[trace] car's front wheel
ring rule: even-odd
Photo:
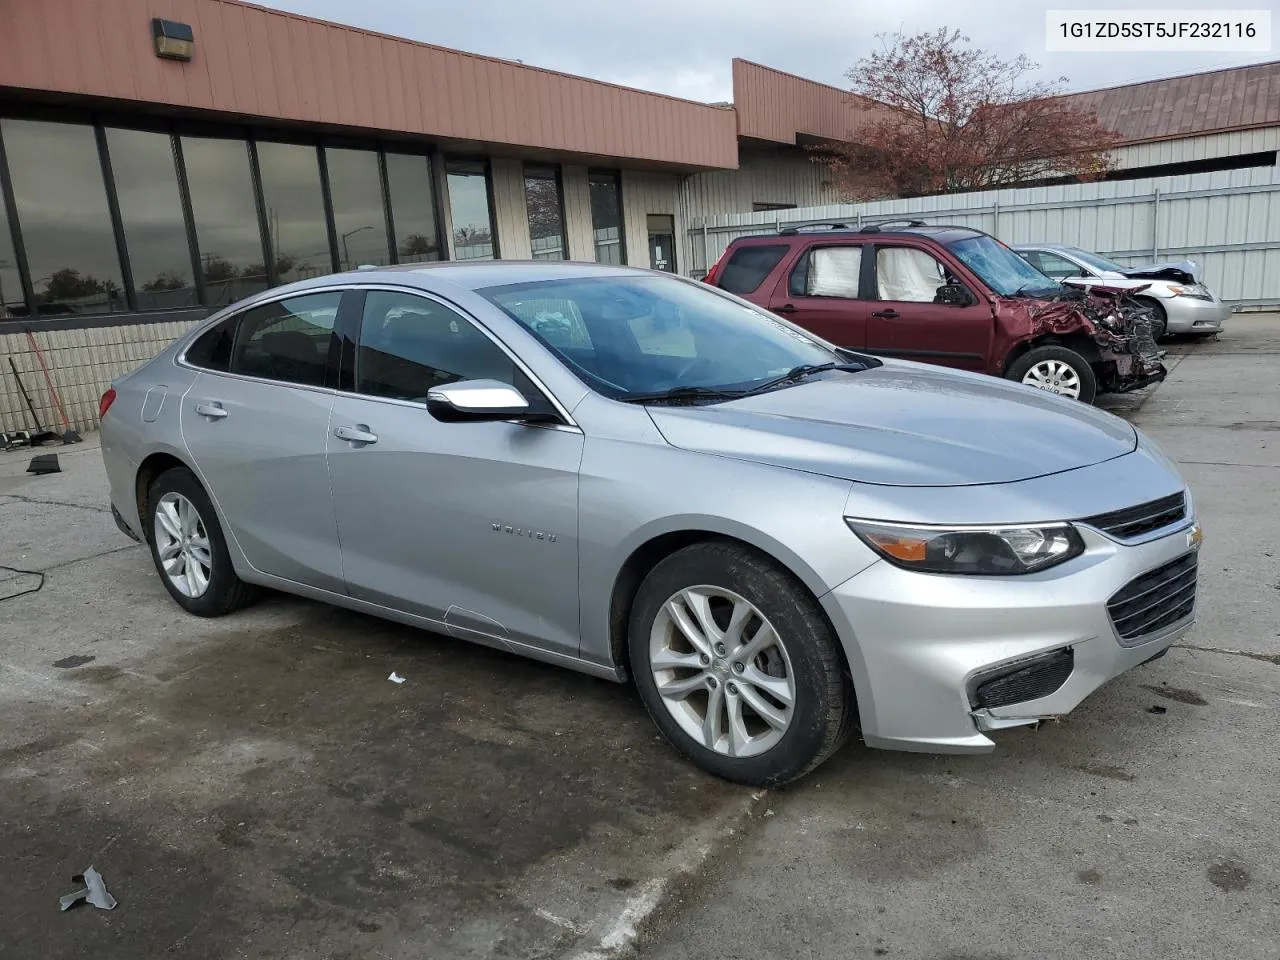
[[[1050,392],[1091,404],[1095,398],[1097,386],[1095,373],[1085,357],[1072,349],[1056,345],[1046,345],[1029,350],[1016,359],[1007,372],[1007,378]]]
[[[836,636],[813,597],[793,576],[750,548],[727,541],[707,541],[682,549],[659,563],[642,583],[633,606],[629,635],[631,668],[646,708],[663,735],[686,756],[717,776],[751,785],[777,785],[799,778],[825,760],[846,740],[853,726],[854,701]]]
[[[156,569],[170,595],[186,612],[205,617],[221,616],[246,606],[258,597],[258,588],[241,581],[234,571],[212,502],[193,474],[184,468],[175,467],[161,474],[151,485],[148,496],[150,514],[147,532]]]

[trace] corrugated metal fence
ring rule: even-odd
[[[1170,177],[994,191],[728,215],[692,220],[688,240],[690,274],[701,277],[735,237],[835,219],[856,227],[894,218],[917,217],[931,223],[949,223],[980,228],[1008,243],[1052,242],[1075,245],[1128,265],[1161,260],[1194,260],[1200,265],[1205,282],[1222,298],[1242,306],[1280,306],[1280,166]]]

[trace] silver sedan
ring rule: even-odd
[[[1132,267],[1121,266],[1097,254],[1066,245],[1054,244],[1026,244],[1013,247],[1017,252],[1044,273],[1060,282],[1080,287],[1102,286],[1136,291],[1134,295],[1153,309],[1153,335],[1158,340],[1167,333],[1206,336],[1221,332],[1235,308],[1223,301],[1192,274],[1195,264],[1188,262]]]
[[[205,617],[229,614],[271,587],[635,685],[660,731],[692,760],[718,775],[754,785],[800,778],[857,731],[872,747],[972,753],[992,749],[991,732],[1065,714],[1111,677],[1160,655],[1194,621],[1199,533],[1190,494],[1173,464],[1125,421],[1019,383],[843,351],[731,294],[667,274],[588,264],[452,263],[354,272],[283,286],[223,310],[113,387],[103,398],[103,447],[115,517],[124,532],[149,544],[164,586],[184,611]]]

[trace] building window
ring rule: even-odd
[[[7,119],[0,123],[25,251],[39,314],[101,313],[127,309],[118,252],[108,207],[99,154],[92,126]]]
[[[332,272],[332,267],[317,152],[315,146],[308,146],[258,141],[257,148],[270,250],[278,283],[286,283]]]
[[[171,309],[197,306],[198,300],[171,139],[169,134],[109,128],[105,131],[137,304],[140,309]]]
[[[753,212],[761,212],[791,209],[796,209],[797,205],[792,203],[762,202],[753,202],[752,207]]]
[[[26,315],[25,295],[22,289],[16,254],[13,244],[10,221],[2,198],[0,198],[0,319]]]
[[[214,307],[229,304],[267,287],[268,282],[246,141],[240,140],[181,137],[181,146],[197,237],[207,302]]]
[[[558,170],[552,167],[525,166],[525,189],[532,253],[533,259],[561,260],[567,259],[561,186]]]
[[[620,181],[620,175],[616,172],[590,172],[589,177],[589,189],[596,262],[622,265],[626,260]]]
[[[482,161],[450,161],[446,168],[452,228],[453,256],[457,260],[478,259],[494,259],[498,254],[490,200],[488,163]]]
[[[395,237],[397,260],[402,263],[436,261],[441,259],[441,255],[435,207],[435,194],[429,157],[418,155],[387,153],[385,159]]]
[[[391,263],[377,154],[372,151],[341,148],[326,148],[325,153],[335,231],[338,242],[339,270],[351,270],[363,264],[384,265]]]

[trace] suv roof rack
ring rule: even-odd
[[[823,228],[832,230],[845,229],[849,229],[848,223],[840,221],[815,221],[793,226],[784,227],[779,230],[779,235],[789,236],[798,234],[803,230],[814,228]]]
[[[880,232],[882,228],[894,225],[901,224],[910,227],[920,227],[928,225],[923,220],[908,218],[902,218],[882,221],[862,227],[859,232],[864,233],[875,233]]]

